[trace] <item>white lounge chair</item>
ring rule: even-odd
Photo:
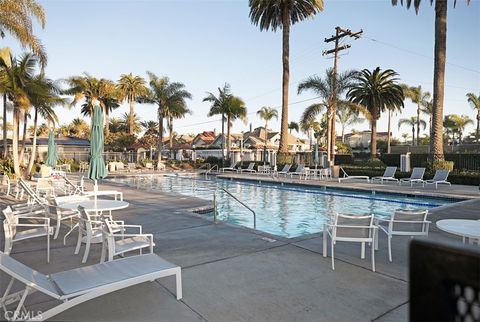
[[[289,172],[290,169],[292,165],[291,164],[288,164],[284,165],[284,166],[282,170],[275,173],[277,176],[277,177],[281,174],[283,174],[286,178],[286,176]]]
[[[246,169],[239,168],[238,171],[240,173],[247,172],[251,173],[255,173],[257,171],[253,169],[255,165],[255,163],[253,162],[251,162]]]
[[[429,228],[430,221],[426,220],[428,214],[428,210],[420,211],[415,211],[399,210],[388,218],[376,218],[375,222],[378,228],[386,234],[388,238],[388,243],[389,261],[392,262],[391,240],[394,235],[401,236],[422,236],[427,237]],[[378,249],[378,238],[376,238],[375,249]]]
[[[225,167],[221,168],[220,169],[221,172],[230,171],[237,171],[236,165],[237,167],[238,162],[231,162],[230,166],[229,167]]]
[[[168,276],[176,276],[176,296],[179,301],[182,297],[182,290],[181,267],[171,263],[154,254],[134,256],[94,265],[82,267],[46,275],[34,270],[9,256],[0,252],[0,270],[4,272],[11,277],[0,303],[5,312],[10,312],[6,318],[10,320],[26,320],[41,321],[46,320],[68,309],[87,301],[115,291]],[[59,304],[40,313],[29,310],[24,306],[27,296],[36,290],[60,302]],[[10,293],[16,280],[26,286],[19,291]],[[14,306],[10,311],[7,306]]]
[[[5,245],[4,250],[5,254],[10,254],[12,248],[14,243],[17,242],[29,239],[41,237],[46,237],[47,241],[47,264],[50,259],[50,237],[53,233],[53,227],[50,227],[50,219],[45,217],[37,216],[28,216],[14,215],[8,208],[3,211],[5,218],[3,222],[5,238]],[[40,223],[31,223],[32,220],[38,221]]]
[[[423,183],[423,177],[425,172],[425,168],[421,168],[415,167],[417,168],[413,168],[411,175],[409,178],[401,178],[399,181],[399,185],[402,185],[402,183],[410,183],[411,187],[412,187],[414,183]]]
[[[379,180],[382,185],[384,182],[385,181],[399,181],[394,176],[397,169],[397,167],[392,167],[387,167],[385,170],[383,175],[382,176],[372,177],[370,181],[373,183],[374,182]]]
[[[68,188],[68,194],[72,195],[84,193],[84,176],[82,175],[81,174],[78,184],[73,183],[67,176],[64,176],[64,179]]]
[[[103,224],[103,241],[101,258],[101,262],[104,262],[108,254],[108,259],[109,261],[113,260],[115,256],[122,255],[128,252],[139,250],[141,255],[144,248],[148,248],[151,254],[153,253],[154,243],[152,234],[142,234],[142,225],[126,225],[122,223],[112,221],[108,218],[104,217],[102,218]],[[127,230],[136,230],[136,233],[127,233]]]
[[[438,184],[447,184],[451,187],[451,183],[447,181],[448,176],[450,171],[448,170],[436,170],[435,174],[433,178],[428,180],[425,180],[422,182],[422,186],[425,187],[425,185],[429,185],[430,184],[435,185],[435,189],[438,189]]]
[[[365,259],[365,243],[371,244],[371,249],[372,271],[376,271],[375,270],[374,244],[376,237],[376,232],[377,227],[373,225],[373,215],[366,215],[362,216],[354,215],[336,214],[331,222],[326,222],[324,225],[323,238],[323,257],[327,257],[327,237],[330,237],[331,241],[331,254],[332,268],[334,271],[334,250],[336,242],[340,241],[361,243],[361,258]]]
[[[368,182],[366,183],[370,182],[370,180],[369,176],[360,175],[358,176],[351,176],[347,174],[345,170],[341,167],[340,168],[340,169],[343,173],[343,177],[339,178],[338,177],[338,182],[341,182],[346,180],[361,179],[363,180],[364,179]]]
[[[298,165],[294,172],[289,172],[288,175],[293,178],[294,175],[298,175],[301,180],[302,175],[305,175],[305,177],[307,173],[305,168],[304,165]]]

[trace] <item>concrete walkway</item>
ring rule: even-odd
[[[336,247],[335,271],[331,270],[331,257],[322,257],[322,233],[301,238],[289,239],[272,239],[262,233],[226,224],[214,224],[198,215],[192,215],[188,209],[209,206],[207,201],[171,194],[118,187],[114,188],[123,191],[125,200],[131,203],[129,208],[113,213],[114,217],[132,224],[142,224],[145,232],[154,234],[157,254],[183,268],[184,299],[177,301],[174,296],[174,278],[168,278],[122,290],[82,304],[56,316],[54,320],[104,321],[308,321],[408,321],[408,274],[407,267],[409,238],[395,237],[393,245],[393,263],[388,262],[385,236],[380,234],[379,249],[376,253],[377,272],[371,272],[369,251],[365,260],[360,259],[360,246],[338,243]],[[12,256],[45,274],[81,266],[81,256],[73,255],[76,238],[74,233],[63,246],[60,238],[52,243],[51,264],[46,264],[45,242],[37,240],[27,241],[14,246]],[[480,199],[432,210],[431,220],[448,217],[479,218]],[[37,293],[28,300],[34,310],[42,310],[56,303]],[[86,265],[98,263],[100,256],[100,245],[94,245]],[[436,240],[460,240],[432,228],[430,238]],[[6,275],[0,275],[0,286],[3,291],[7,282]],[[0,202],[4,205],[13,201],[3,198]],[[0,246],[3,250],[3,236],[0,236]]]

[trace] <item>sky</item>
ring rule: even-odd
[[[217,94],[217,88],[228,82],[234,95],[241,97],[247,103],[248,123],[234,122],[233,132],[247,131],[250,124],[256,127],[265,124],[255,113],[263,106],[279,108],[279,119],[270,122],[269,127],[276,131],[280,130],[280,117],[282,90],[281,32],[261,31],[250,22],[248,1],[232,1],[88,0],[37,0],[46,10],[47,22],[45,30],[36,26],[35,33],[42,41],[48,52],[47,77],[61,79],[86,72],[96,77],[118,80],[121,74],[131,73],[147,78],[146,71],[150,71],[159,76],[167,76],[173,81],[183,83],[194,98],[187,103],[193,114],[174,123],[174,131],[181,133],[194,133],[221,128],[220,117],[207,117],[210,104],[202,101],[208,91]],[[399,6],[393,7],[390,0],[351,1],[341,0],[326,0],[324,11],[308,20],[292,25],[290,39],[290,72],[289,121],[298,121],[305,108],[316,101],[314,93],[297,94],[298,83],[313,75],[323,76],[326,69],[333,66],[333,58],[322,56],[324,50],[332,48],[332,44],[324,44],[324,39],[332,35],[336,26],[356,31],[363,30],[363,37],[357,40],[348,39],[344,42],[353,46],[341,54],[338,71],[382,68],[395,70],[399,75],[399,81],[432,92],[434,39],[434,10],[429,1],[423,0],[419,13]],[[475,112],[466,101],[466,92],[480,93],[480,0],[472,0],[469,5],[460,0],[453,9],[453,1],[448,1],[447,54],[444,114],[465,114],[475,120]],[[416,115],[416,106],[407,100],[402,115],[394,115],[392,129],[394,136],[400,137],[402,133],[412,133],[409,127],[398,128],[398,119]],[[135,110],[142,120],[156,120],[156,106],[136,103]],[[80,105],[69,110],[61,108],[58,112],[61,125],[80,115]],[[23,52],[15,41],[7,36],[0,43],[1,47],[8,46],[16,53]],[[385,112],[378,124],[378,131],[387,131],[387,118]],[[119,116],[128,111],[128,104],[124,103],[112,116]],[[357,130],[368,130],[368,123],[352,126]],[[467,127],[467,132],[473,131],[474,125]]]

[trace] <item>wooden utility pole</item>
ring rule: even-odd
[[[322,55],[334,54],[334,59],[332,87],[333,92],[332,103],[330,110],[326,112],[328,117],[327,121],[328,133],[327,137],[330,136],[330,140],[327,144],[327,150],[328,160],[333,166],[335,157],[335,144],[336,140],[335,129],[336,116],[337,100],[337,91],[336,86],[337,80],[338,58],[338,53],[351,47],[351,45],[347,44],[339,46],[339,40],[344,37],[348,36],[356,39],[360,38],[360,37],[364,30],[354,33],[349,29],[343,29],[337,26],[335,29],[336,30],[335,35],[329,38],[325,38],[324,42],[329,43],[333,41],[335,42],[335,47],[329,50],[325,50]]]

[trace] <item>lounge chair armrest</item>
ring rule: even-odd
[[[145,237],[153,240],[153,234],[127,234],[117,233],[113,233],[108,235],[115,238],[134,237]]]
[[[142,234],[142,226],[140,225],[127,225],[123,224],[121,225],[123,229],[124,228],[138,229],[140,234]]]
[[[431,221],[426,221],[428,220],[422,221],[416,221],[400,220],[395,220],[392,222],[397,223],[403,223],[416,224],[420,224],[431,223]]]
[[[11,223],[7,224],[10,226],[21,227],[48,227],[50,226],[49,223],[39,224],[9,224]]]
[[[367,229],[378,229],[378,227],[374,225],[368,226],[364,226],[348,225],[330,225],[339,228],[350,228]]]

